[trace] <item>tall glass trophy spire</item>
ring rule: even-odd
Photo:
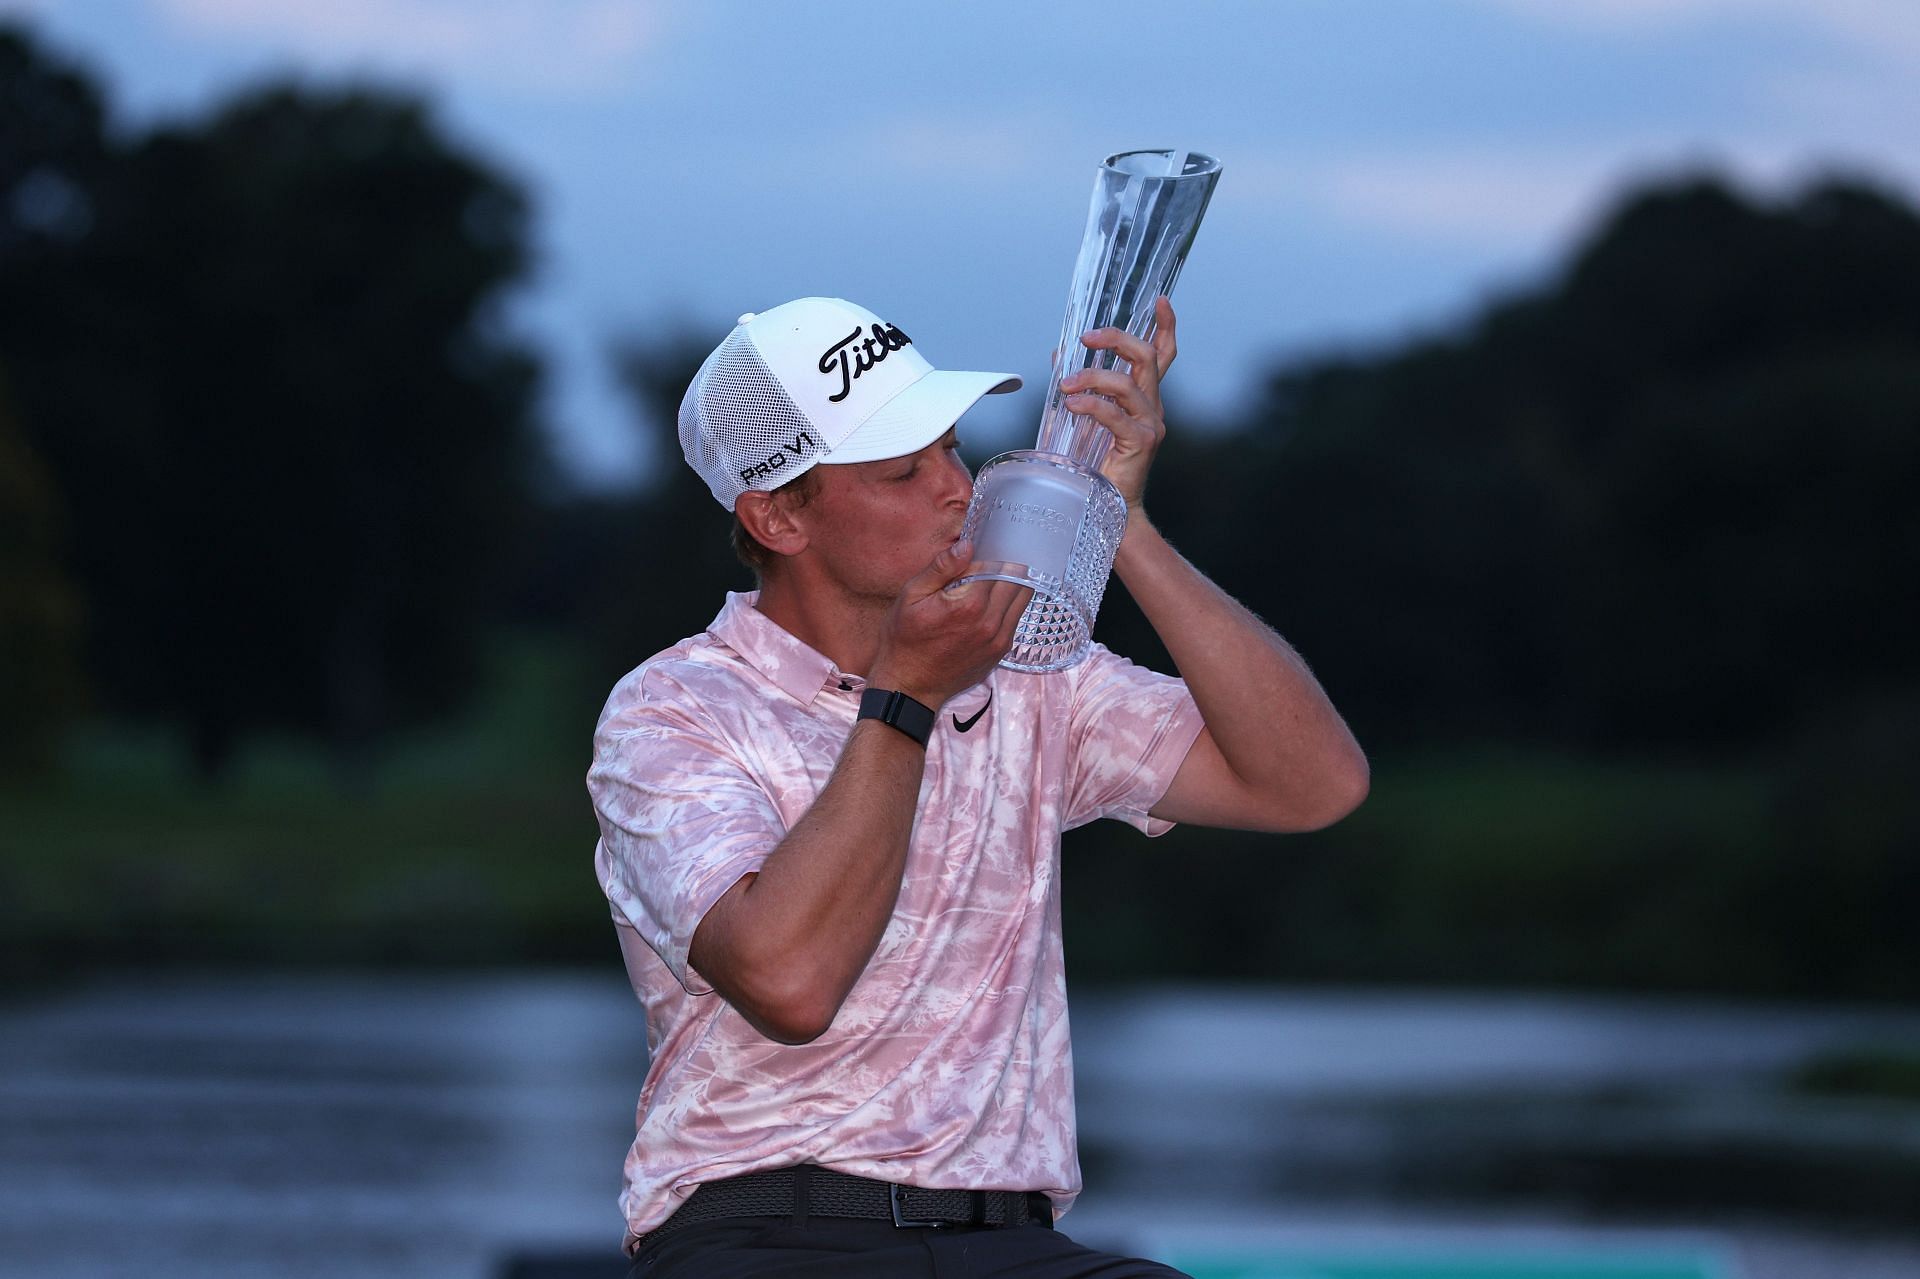
[[[1222,169],[1217,160],[1194,152],[1145,150],[1111,155],[1099,169],[1054,361],[1036,448],[999,455],[980,469],[962,536],[973,540],[973,557],[984,569],[967,580],[1006,580],[1029,586],[1035,592],[1017,627],[1013,647],[1001,664],[1022,672],[1064,669],[1082,660],[1090,649],[1092,629],[1126,522],[1125,500],[1099,472],[1113,438],[1096,419],[1066,410],[1061,380],[1087,367],[1113,368],[1114,352],[1087,348],[1079,339],[1091,329],[1114,326],[1149,341],[1154,331],[1154,301],[1173,288]]]

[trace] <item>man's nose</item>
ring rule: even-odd
[[[973,490],[973,476],[963,460],[955,453],[948,454],[953,464],[949,473],[950,482],[949,503],[955,503],[964,506],[970,503]]]

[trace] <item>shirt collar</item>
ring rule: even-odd
[[[758,592],[728,592],[724,606],[706,630],[740,655],[743,660],[795,700],[809,707],[819,692],[828,685],[856,689],[864,686],[865,679],[838,671],[831,660],[778,625],[757,609]]]

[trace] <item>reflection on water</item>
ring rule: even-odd
[[[1920,1210],[1920,1106],[1794,1096],[1781,1081],[1810,1058],[1858,1045],[1920,1044],[1920,1017],[1869,1011],[1743,1008],[1646,1000],[1455,995],[1339,995],[1173,991],[1084,1008],[1075,1023],[1087,1165],[1104,1165],[1100,1182],[1145,1194],[1202,1175],[1214,1189],[1253,1199],[1320,1195],[1539,1199],[1555,1192],[1588,1205],[1661,1210],[1752,1206],[1919,1223],[1892,1198],[1878,1214],[1871,1198],[1889,1186],[1889,1168],[1905,1166],[1904,1203]]]
[[[500,1275],[507,1257],[603,1250],[618,1275],[615,1193],[645,1055],[640,1013],[617,973],[602,975],[174,979],[113,982],[0,1008],[0,1274],[34,1276]],[[1066,1224],[1076,1235],[1151,1248],[1163,1240],[1288,1238],[1324,1242],[1417,1238],[1692,1242],[1734,1258],[1742,1276],[1920,1274],[1920,1243],[1860,1243],[1739,1215],[1739,1194],[1608,1199],[1603,1174],[1616,1154],[1627,1183],[1688,1152],[1839,1151],[1864,1168],[1889,1152],[1920,1153],[1916,1108],[1783,1099],[1772,1081],[1814,1053],[1867,1041],[1920,1043],[1920,1016],[1595,1000],[1163,990],[1075,999],[1075,1037],[1089,1193]],[[1734,1176],[1723,1164],[1683,1161],[1679,1189]],[[1596,1202],[1618,1211],[1602,1226],[1586,1215]]]
[[[617,1246],[619,1227],[614,1201],[645,1053],[638,1007],[621,981],[511,976],[488,978],[218,979],[117,984],[6,1011],[0,1033],[0,1272],[26,1275],[392,1275],[470,1277],[491,1274],[504,1245]]]
[[[1748,1007],[1681,1001],[1503,995],[1238,992],[1170,989],[1076,1004],[1075,1035],[1087,1194],[1073,1221],[1083,1235],[1099,1230],[1162,1255],[1201,1256],[1210,1246],[1327,1255],[1374,1247],[1383,1253],[1697,1257],[1702,1271],[1738,1279],[1920,1279],[1920,1105],[1796,1096],[1782,1081],[1811,1058],[1864,1045],[1920,1047],[1920,1016],[1879,1011]]]

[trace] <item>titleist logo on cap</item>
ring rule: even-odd
[[[870,335],[861,341],[862,327],[858,327],[825,351],[818,360],[819,373],[830,375],[837,371],[840,377],[840,389],[827,397],[830,402],[837,403],[845,399],[850,392],[853,381],[882,361],[891,353],[911,344],[911,339],[895,325],[875,323],[869,326]]]

